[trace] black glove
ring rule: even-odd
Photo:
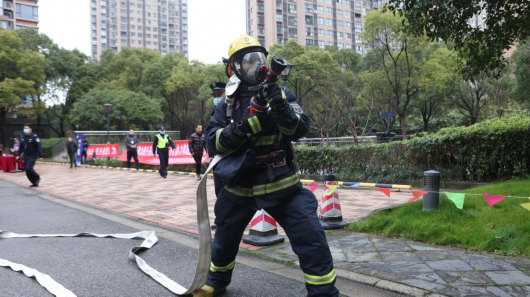
[[[262,124],[266,115],[266,113],[265,112],[259,113],[254,114],[250,113],[250,105],[244,112],[240,122],[237,123],[237,126],[245,133],[247,133],[256,134],[260,132],[262,128]]]
[[[270,84],[272,85],[268,85],[268,87],[264,89],[264,93],[270,105],[271,109],[275,112],[279,112],[286,108],[286,99],[284,96],[284,94],[278,85],[274,84]]]

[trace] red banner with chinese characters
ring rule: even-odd
[[[192,155],[190,154],[188,146],[188,140],[181,141],[174,141],[175,146],[176,150],[169,149],[169,165],[195,164],[195,162]],[[160,165],[159,157],[152,154],[152,143],[140,143],[137,148],[138,155],[138,159],[139,163],[143,164],[156,165]],[[117,159],[120,161],[127,161],[127,153],[126,151]],[[202,163],[204,163],[208,158],[208,154],[203,150]],[[130,161],[134,162],[133,157]]]
[[[118,157],[119,155],[119,146],[116,144],[105,144],[103,145],[90,145],[87,150],[87,157],[92,158],[94,151],[96,154],[96,158],[105,158],[109,157],[111,158]]]

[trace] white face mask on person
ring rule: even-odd
[[[29,132],[30,134],[29,129],[23,129],[23,131],[25,134],[29,134]]]

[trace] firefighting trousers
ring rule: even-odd
[[[335,285],[336,274],[333,265],[333,261],[324,231],[318,219],[316,212],[318,205],[317,200],[313,193],[306,189],[302,189],[274,207],[265,209],[283,228],[288,236],[293,250],[299,258],[300,266],[304,273],[308,296],[339,296],[339,292]],[[235,203],[224,195],[227,190],[221,189],[214,208],[216,218],[215,223],[217,227],[212,245],[212,261],[208,277],[207,284],[217,289],[228,286],[231,282],[232,272],[235,266],[235,260],[243,233],[256,211]]]

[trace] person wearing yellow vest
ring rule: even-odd
[[[165,178],[167,177],[167,171],[166,169],[169,163],[169,153],[168,148],[171,147],[174,151],[175,147],[173,142],[169,136],[165,132],[165,126],[160,126],[159,134],[155,135],[153,142],[153,156],[158,154],[160,162],[160,167],[159,172],[162,177]]]

